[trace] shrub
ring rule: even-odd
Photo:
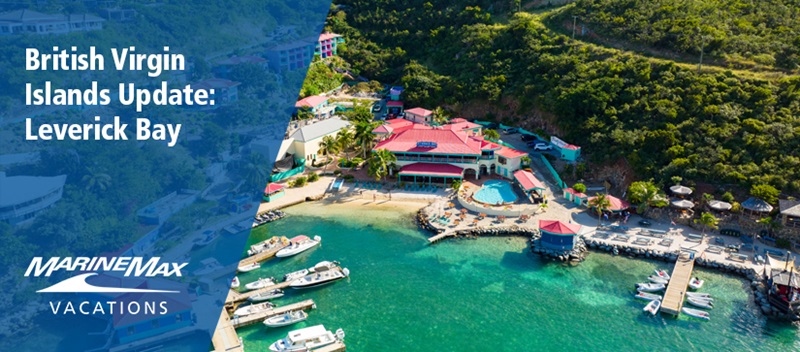
[[[332,172],[334,173],[333,174],[338,177],[339,176],[343,175],[342,174],[342,171],[340,170],[336,170]]]
[[[726,202],[730,203],[734,201],[734,199],[733,195],[729,192],[725,192],[721,197],[721,200]]]
[[[572,186],[573,190],[574,190],[580,193],[586,193],[587,189],[587,187],[582,183],[576,183]]]
[[[309,183],[318,181],[319,179],[319,175],[316,173],[312,173],[308,175],[307,180]]]
[[[304,176],[303,176],[296,178],[293,182],[293,187],[301,187],[305,186],[307,182],[307,178]]]
[[[739,202],[735,202],[735,201],[731,203],[732,205],[731,210],[729,210],[733,213],[739,213],[741,210],[741,205]]]
[[[345,181],[352,181],[354,178],[354,176],[350,174],[347,174],[342,176]]]
[[[791,247],[791,243],[788,239],[782,238],[777,238],[776,241],[776,247],[784,249],[788,249]]]

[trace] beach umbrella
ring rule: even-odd
[[[445,212],[444,215],[448,217],[452,215],[452,213],[450,212]]]
[[[458,216],[462,219],[465,219],[466,218],[466,214],[462,214]]]
[[[680,185],[676,185],[671,187],[670,188],[671,192],[674,194],[683,196],[692,194],[692,190],[690,188]]]
[[[733,207],[730,203],[722,201],[714,200],[709,202],[709,207],[715,210],[722,211],[730,210]]]
[[[485,213],[480,213],[479,216],[481,217],[485,217],[488,215]]]
[[[752,197],[741,203],[742,208],[749,210],[753,212],[767,213],[772,211],[773,207],[765,201],[761,199]]]
[[[465,208],[462,208],[461,211],[462,214],[464,214],[468,212],[469,211]]]
[[[448,206],[452,208],[453,206],[454,208],[455,204],[451,202],[450,203],[449,201]]]
[[[688,200],[682,199],[680,200],[673,200],[671,203],[674,207],[682,209],[689,209],[694,207],[694,203]]]

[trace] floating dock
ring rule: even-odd
[[[261,312],[240,317],[232,317],[230,320],[234,328],[238,328],[249,325],[262,322],[268,318],[294,311],[303,310],[307,310],[315,308],[316,306],[313,300],[309,299],[303,301],[279,307],[268,309]]]
[[[274,240],[280,242],[277,246],[266,251],[258,253],[241,260],[238,265],[243,266],[259,262],[262,262],[272,258],[276,255],[277,252],[289,244],[289,240],[285,236],[279,237],[271,237],[270,241]]]
[[[216,329],[212,338],[212,343],[215,352],[244,352],[242,340],[239,338],[231,321],[226,311],[222,310]]]
[[[683,306],[685,296],[692,274],[695,261],[693,257],[688,253],[684,252],[677,259],[666,290],[660,311],[677,316],[679,315]]]

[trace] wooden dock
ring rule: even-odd
[[[222,310],[216,329],[212,337],[212,343],[215,352],[244,352],[243,344],[236,331],[226,311]]]
[[[676,316],[680,314],[684,302],[685,294],[688,288],[688,285],[691,279],[694,265],[694,259],[690,257],[689,253],[683,252],[678,258],[676,262],[662,302],[661,312],[671,314]]]
[[[283,289],[289,286],[291,282],[285,281],[278,283],[262,288],[241,293],[231,289],[225,303],[227,304],[225,305],[239,303],[244,301],[255,294],[267,292],[277,289]]]
[[[254,255],[241,260],[238,265],[242,266],[265,261],[274,257],[277,252],[289,244],[289,240],[284,236],[278,237],[273,237],[271,240],[279,241],[281,244],[271,249]]]
[[[240,317],[234,317],[230,319],[234,328],[238,328],[249,325],[262,322],[266,319],[275,316],[283,314],[288,312],[300,310],[307,310],[315,308],[316,306],[313,300],[309,299],[303,301],[283,306],[265,310],[261,312]]]
[[[455,236],[455,232],[451,231],[446,231],[429,238],[428,237],[429,244],[433,244],[449,237],[453,237]]]
[[[342,352],[346,351],[346,347],[344,343],[342,341],[338,341],[333,344],[329,345],[316,349],[312,350],[312,352]]]

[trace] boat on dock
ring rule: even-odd
[[[263,292],[255,294],[247,298],[249,302],[259,302],[282,297],[284,294],[283,290],[279,289],[275,289],[267,292]]]
[[[235,316],[245,316],[253,314],[269,309],[276,307],[273,303],[269,302],[262,303],[254,304],[243,306],[235,310],[233,314]]]
[[[666,270],[660,269],[655,270],[655,272],[657,276],[667,280],[671,279],[670,278],[670,276]]]
[[[321,236],[315,236],[312,240],[306,236],[302,235],[294,237],[290,241],[291,243],[276,253],[276,257],[280,258],[293,256],[303,252],[312,248],[320,244],[321,240]]]
[[[710,309],[714,308],[713,307],[713,302],[708,300],[706,300],[699,298],[695,298],[689,297],[688,299],[687,297],[687,302],[693,306],[701,308]]]
[[[277,352],[308,351],[330,345],[336,342],[344,339],[344,333],[342,329],[338,329],[335,334],[328,330],[322,325],[313,326],[292,331],[286,337],[271,344],[269,348],[270,351]]]
[[[252,224],[252,228],[254,228],[267,223],[281,219],[287,215],[281,210],[272,210],[265,213],[259,214],[255,216]]]
[[[234,289],[236,289],[240,287],[240,281],[238,277],[234,277],[232,280],[231,284],[231,288]]]
[[[657,283],[638,283],[636,286],[637,290],[641,292],[654,292],[661,291],[665,289],[665,284]]]
[[[635,296],[636,298],[645,300],[652,301],[656,300],[661,301],[663,297],[659,295],[649,293],[645,292],[638,292]]]
[[[713,302],[713,299],[710,294],[706,293],[696,292],[687,292],[685,293],[687,297],[699,298],[703,298],[708,300],[712,300]]]
[[[703,286],[704,282],[704,280],[701,280],[696,277],[693,277],[690,281],[688,285],[691,288],[696,290],[701,288]]]
[[[643,309],[644,312],[649,313],[653,316],[655,316],[660,308],[661,304],[661,300],[651,300]]]
[[[707,312],[702,310],[684,307],[682,310],[683,313],[696,318],[706,320],[710,320],[710,314]]]
[[[656,275],[652,275],[648,277],[648,280],[653,283],[660,284],[664,284],[664,285],[668,284],[669,280]]]
[[[290,287],[297,289],[303,289],[321,286],[324,285],[329,284],[349,276],[349,270],[346,268],[340,268],[337,263],[325,261],[314,266],[313,273],[310,274],[295,280],[290,283]]]
[[[263,323],[265,326],[273,328],[280,327],[288,326],[303,321],[307,320],[308,314],[300,309],[296,311],[292,311],[265,319]]]
[[[259,279],[253,282],[249,283],[245,285],[245,288],[249,290],[255,290],[263,288],[274,285],[275,283],[273,278],[259,278]]]
[[[248,256],[252,256],[259,253],[269,250],[275,247],[278,243],[273,239],[267,239],[269,240],[262,241],[253,245],[251,245],[247,252]]]
[[[242,272],[244,273],[253,271],[258,269],[261,267],[260,263],[256,262],[253,263],[237,267],[237,271]]]

